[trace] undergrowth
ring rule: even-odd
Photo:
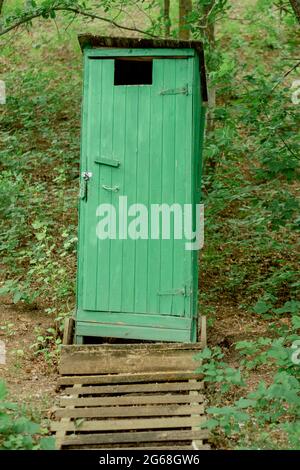
[[[300,224],[299,211],[299,105],[292,101],[292,84],[299,76],[299,68],[295,68],[298,45],[296,21],[291,11],[277,9],[271,0],[258,0],[254,2],[219,2],[225,7],[224,14],[218,17],[215,44],[206,44],[210,86],[216,87],[217,97],[213,129],[207,133],[204,154],[203,198],[206,206],[205,248],[200,256],[200,311],[208,315],[211,338],[221,319],[232,322],[227,305],[246,322],[246,327],[235,341],[225,347],[211,341],[210,348],[203,351],[201,370],[209,386],[210,406],[209,426],[212,430],[216,446],[238,448],[299,448],[299,365],[298,361],[299,333],[299,269],[297,256]],[[81,60],[79,48],[74,38],[81,24],[77,18],[65,31],[65,19],[57,18],[56,22],[59,34],[50,22],[38,22],[30,34],[18,32],[12,41],[4,43],[1,70],[7,86],[7,105],[1,109],[0,175],[0,247],[3,276],[2,293],[11,295],[14,302],[37,304],[60,321],[74,307],[77,231],[77,211],[81,82]],[[60,327],[56,327],[49,332],[39,333],[33,348],[37,354],[43,353],[48,360],[57,360]],[[251,322],[256,322],[260,329],[256,338],[251,337]],[[191,20],[195,37],[202,36],[193,16]]]

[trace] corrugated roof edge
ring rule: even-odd
[[[82,51],[85,47],[100,48],[145,48],[190,48],[196,50],[199,57],[201,84],[202,96],[203,102],[207,102],[208,98],[206,76],[205,60],[203,46],[201,41],[192,40],[188,41],[184,40],[162,39],[158,38],[151,39],[145,38],[112,37],[98,36],[90,34],[79,34],[78,38]]]

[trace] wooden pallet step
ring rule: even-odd
[[[155,451],[186,450],[210,450],[210,445],[206,444],[202,444],[200,447],[192,446],[194,445],[189,445],[175,446],[172,444],[166,447],[162,446],[161,447],[159,443],[155,446],[142,446],[122,447],[106,445],[107,446],[102,446],[98,444],[94,445],[82,446],[68,446],[68,450],[110,450],[115,451],[119,450],[134,451],[139,450],[137,451],[157,450]]]
[[[73,432],[78,431],[82,432],[89,431],[111,431],[147,429],[156,429],[179,428],[198,426],[205,420],[201,417],[191,418],[193,417],[174,417],[168,418],[162,417],[164,418],[153,418],[125,419],[103,420],[94,420],[81,422],[77,426],[76,422],[71,421],[64,423],[63,427],[64,431],[71,431]],[[51,429],[55,432],[61,429],[60,423],[52,423]]]
[[[52,430],[56,432],[58,448],[69,449],[172,450],[192,450],[209,448],[203,440],[208,439],[208,431],[200,428],[205,421],[204,410],[203,377],[195,371],[197,364],[194,357],[200,349],[199,345],[166,343],[140,344],[115,344],[79,346],[67,346],[62,348],[59,385],[63,390],[60,400],[60,407],[56,411],[56,417],[61,421],[52,423]]]
[[[188,395],[174,394],[167,394],[165,395],[147,395],[143,396],[139,395],[104,397],[80,398],[70,398],[62,397],[60,401],[60,406],[75,406],[79,407],[94,406],[111,406],[130,405],[151,404],[192,403],[202,403],[204,399],[203,394],[198,394],[197,397],[192,396]]]
[[[61,376],[58,380],[58,386],[65,386],[79,384],[85,385],[87,384],[91,385],[95,384],[111,384],[134,383],[144,382],[148,383],[152,382],[169,381],[167,382],[203,378],[193,370],[184,370],[186,371],[168,372],[141,373],[143,374],[135,373],[120,374],[88,375],[71,375]]]
[[[65,375],[76,374],[86,375],[91,374],[134,373],[147,372],[156,372],[159,364],[159,371],[175,371],[189,370],[194,365],[196,370],[197,364],[194,357],[199,350],[199,345],[175,345],[166,347],[166,345],[159,346],[154,344],[148,345],[143,344],[141,345],[130,345],[130,348],[119,345],[107,346],[103,345],[99,346],[64,346],[62,350],[59,370],[61,374]]]
[[[67,436],[63,439],[62,444],[64,446],[73,445],[113,444],[119,445],[123,443],[149,443],[154,442],[158,443],[162,442],[204,440],[208,438],[208,431],[204,430],[195,431],[189,430],[177,430],[163,431],[159,430],[159,431],[130,432],[98,433],[74,435]]]
[[[121,418],[126,417],[160,416],[184,416],[194,414],[204,414],[204,406],[202,405],[195,406],[189,405],[178,405],[156,405],[134,406],[119,406],[78,408],[71,409],[67,408],[56,410],[55,414],[57,418],[62,418],[66,417],[73,418],[84,418],[93,417],[97,418],[112,417],[117,417]]]
[[[97,394],[114,394],[127,393],[156,392],[181,391],[202,390],[204,387],[204,383],[195,381],[196,382],[183,382],[163,383],[141,384],[122,385],[108,386],[110,385],[89,386],[81,387],[80,395]],[[74,393],[74,387],[68,387],[64,390],[64,394]]]

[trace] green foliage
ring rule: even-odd
[[[211,406],[207,411],[211,416],[207,424],[210,430],[217,430],[227,436],[239,436],[240,445],[257,448],[264,434],[268,437],[268,446],[274,448],[281,445],[269,439],[280,430],[284,433],[284,445],[288,444],[290,448],[299,449],[299,442],[300,392],[300,338],[298,334],[300,317],[294,315],[290,333],[278,338],[260,337],[254,341],[241,341],[236,344],[236,350],[241,356],[239,369],[233,370],[224,360],[220,348],[204,349],[197,358],[203,362],[197,371],[205,376],[203,381],[207,382],[215,395],[213,401],[219,401],[220,406]],[[254,390],[243,395],[249,376],[249,370],[265,368],[272,374],[272,380],[269,384],[262,380]],[[232,402],[230,398],[230,393],[240,397]],[[230,405],[222,406],[223,401],[231,401]],[[257,422],[261,424],[257,431]]]
[[[42,300],[55,306],[59,304],[61,309],[67,304],[74,294],[74,275],[77,234],[76,209],[78,184],[74,177],[78,172],[79,110],[74,114],[73,110],[77,108],[73,103],[79,100],[80,84],[79,73],[74,73],[74,69],[68,70],[63,63],[54,70],[49,63],[42,71],[37,67],[50,45],[45,43],[31,55],[27,68],[21,72],[13,67],[6,73],[8,93],[7,105],[9,112],[2,113],[0,117],[1,127],[0,162],[1,169],[0,182],[0,249],[2,262],[6,268],[6,277],[0,291],[3,294],[11,293],[14,302],[24,301],[31,304]],[[67,84],[58,78],[67,73],[74,84],[73,92],[66,92]],[[4,51],[9,55],[9,47]]]
[[[224,354],[222,353],[220,348],[216,348],[213,350],[208,349],[210,348],[205,348],[200,354],[195,357],[199,360],[205,360],[201,367],[196,371],[204,374],[204,382],[208,382],[209,384],[216,383],[220,383],[220,389],[222,393],[228,392],[232,386],[244,386],[245,384],[243,381],[239,370],[228,366],[223,360]]]
[[[224,20],[219,27],[221,31],[217,37],[213,55],[209,61],[211,83],[216,86],[217,104],[214,114],[214,129],[206,138],[203,194],[206,207],[206,246],[201,259],[204,290],[202,294],[203,309],[226,303],[248,312],[249,320],[256,317],[266,324],[267,331],[255,339],[238,341],[235,347],[235,373],[239,380],[236,385],[228,380],[227,371],[232,369],[232,361],[226,360],[223,351],[217,347],[201,352],[202,363],[199,369],[208,385],[211,407],[207,410],[210,414],[208,425],[218,440],[230,447],[263,449],[280,448],[299,449],[300,380],[299,369],[300,322],[299,311],[299,268],[296,254],[299,235],[299,202],[297,196],[299,180],[299,107],[291,102],[291,80],[298,78],[299,69],[291,70],[297,61],[293,59],[298,43],[295,32],[295,19],[289,6],[282,15],[274,6],[274,2],[266,0],[244,9],[243,23]],[[219,319],[209,312],[215,328]],[[259,385],[251,383],[256,374],[260,378]],[[229,15],[234,16],[236,12],[232,8]]]
[[[54,328],[48,328],[44,334],[41,334],[40,330],[37,327],[36,332],[37,334],[35,342],[31,344],[30,348],[33,349],[35,355],[39,355],[42,354],[46,360],[50,365],[57,364],[58,362],[62,342],[59,335],[60,331]]]
[[[218,272],[219,282],[208,285],[211,299],[218,293],[231,298],[247,300],[247,306],[263,314],[282,306],[299,295],[298,267],[294,256],[299,228],[299,202],[297,196],[297,186],[299,179],[299,163],[300,147],[298,135],[298,124],[300,120],[300,108],[292,103],[290,86],[293,78],[297,78],[297,70],[291,71],[296,62],[292,57],[297,45],[287,15],[280,21],[272,2],[265,2],[263,6],[249,8],[249,17],[245,16],[246,23],[243,32],[235,30],[235,22],[223,21],[214,53],[218,58],[212,65],[210,75],[211,83],[216,86],[218,100],[214,115],[215,128],[207,137],[205,151],[204,183],[203,190],[206,207],[206,235],[207,247],[203,254],[202,265],[208,279]],[[270,52],[270,44],[262,43],[261,29],[273,32],[268,37],[276,53]],[[262,57],[268,53],[271,58],[264,63]],[[246,34],[248,39],[240,48]],[[267,9],[262,16],[262,8]]]
[[[0,381],[0,450],[49,450],[54,449],[54,438],[45,436],[48,432],[47,428],[43,427],[39,424],[31,420],[27,415],[25,408],[13,403],[7,401],[7,390],[4,381]]]

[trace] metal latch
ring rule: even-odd
[[[88,182],[91,178],[93,173],[89,172],[83,172],[81,176],[82,177],[80,185],[80,191],[79,195],[80,199],[84,200],[88,200],[87,199]]]

